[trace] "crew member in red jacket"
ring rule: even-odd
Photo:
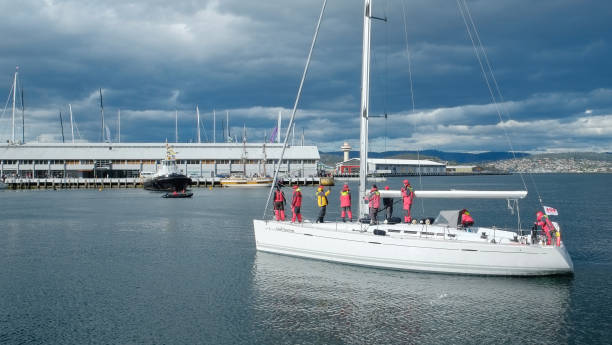
[[[403,200],[403,208],[405,211],[404,222],[409,224],[412,220],[411,215],[411,207],[414,197],[414,192],[408,180],[403,180],[404,185],[401,189],[401,192]]]
[[[538,226],[544,231],[547,238],[547,245],[551,245],[551,234],[555,229],[552,223],[548,217],[547,215],[540,211],[539,210],[536,214],[537,219],[535,223]]]
[[[377,217],[380,206],[380,193],[378,190],[376,185],[374,184],[371,189],[369,194],[365,198],[366,201],[370,201],[369,202],[370,224],[378,224]]]
[[[293,187],[294,191],[293,192],[291,206],[293,215],[292,216],[292,223],[295,222],[295,221],[297,217],[298,222],[302,223],[301,209],[302,199],[302,195],[301,190],[298,185],[294,185]]]
[[[285,219],[285,211],[284,211],[286,199],[284,193],[281,188],[281,184],[277,184],[274,196],[274,208],[275,216],[277,221],[284,221]]]
[[[464,227],[468,227],[473,225],[474,224],[474,220],[467,209],[463,209],[460,213],[461,213],[461,225]]]
[[[346,183],[342,190],[340,195],[341,217],[343,222],[345,222],[345,216],[348,215],[349,221],[353,222],[352,221],[351,200],[351,195],[349,187]]]

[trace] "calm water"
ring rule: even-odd
[[[251,218],[261,216],[268,190],[195,189],[194,199],[163,200],[159,194],[140,190],[0,191],[0,343],[17,344],[326,344],[521,343],[526,344],[609,343],[612,336],[612,295],[609,291],[612,280],[612,175],[535,175],[534,179],[546,205],[559,208],[564,240],[575,263],[575,277],[537,278],[497,278],[384,271],[280,256],[255,252]],[[435,216],[438,210],[467,207],[480,225],[516,226],[516,218],[507,212],[505,201],[444,201],[417,202],[413,210],[420,216]],[[509,189],[522,186],[517,176],[422,178],[424,188],[488,188]],[[538,199],[528,176],[529,198],[521,203],[522,225],[530,228]],[[313,219],[316,213],[312,188],[304,188],[306,217]],[[332,198],[328,220],[338,216],[337,196]],[[399,186],[401,178],[378,184]],[[419,187],[419,178],[412,178],[413,186]],[[341,187],[337,186],[331,192],[337,195]]]

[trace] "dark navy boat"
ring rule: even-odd
[[[146,178],[143,183],[145,189],[156,191],[166,191],[171,192],[175,191],[180,192],[184,192],[193,180],[180,172],[176,163],[175,152],[168,144],[166,147],[166,159],[162,160],[162,164],[159,170],[154,174]]]

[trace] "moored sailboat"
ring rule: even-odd
[[[562,241],[548,244],[542,241],[535,241],[520,229],[500,229],[493,227],[463,227],[458,219],[459,211],[442,211],[433,223],[415,224],[410,223],[384,224],[327,222],[321,223],[293,223],[262,219],[253,221],[256,249],[260,251],[333,262],[388,269],[446,273],[521,276],[535,276],[573,273],[573,263]],[[366,215],[367,205],[364,201],[366,194],[368,139],[370,55],[371,9],[372,0],[364,0],[363,54],[362,73],[360,157],[359,215]],[[528,191],[440,191],[417,190],[414,195],[418,198],[468,198],[505,199],[518,210],[518,200],[526,197]],[[381,197],[400,197],[400,191],[380,191]]]
[[[243,137],[243,150],[241,159],[242,163],[242,171],[233,173],[228,177],[220,179],[220,184],[224,187],[269,187],[273,185],[273,180],[271,177],[265,176],[265,142],[263,146],[264,154],[264,159],[262,163],[264,170],[264,174],[262,175],[247,176],[246,165],[247,160],[246,139],[246,129],[245,127]]]

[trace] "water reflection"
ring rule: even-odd
[[[395,344],[404,343],[560,343],[568,341],[563,331],[567,317],[571,279],[566,277],[544,278],[507,278],[428,274],[379,270],[288,257],[258,252],[254,264],[254,288],[253,309],[257,343],[391,343]]]

